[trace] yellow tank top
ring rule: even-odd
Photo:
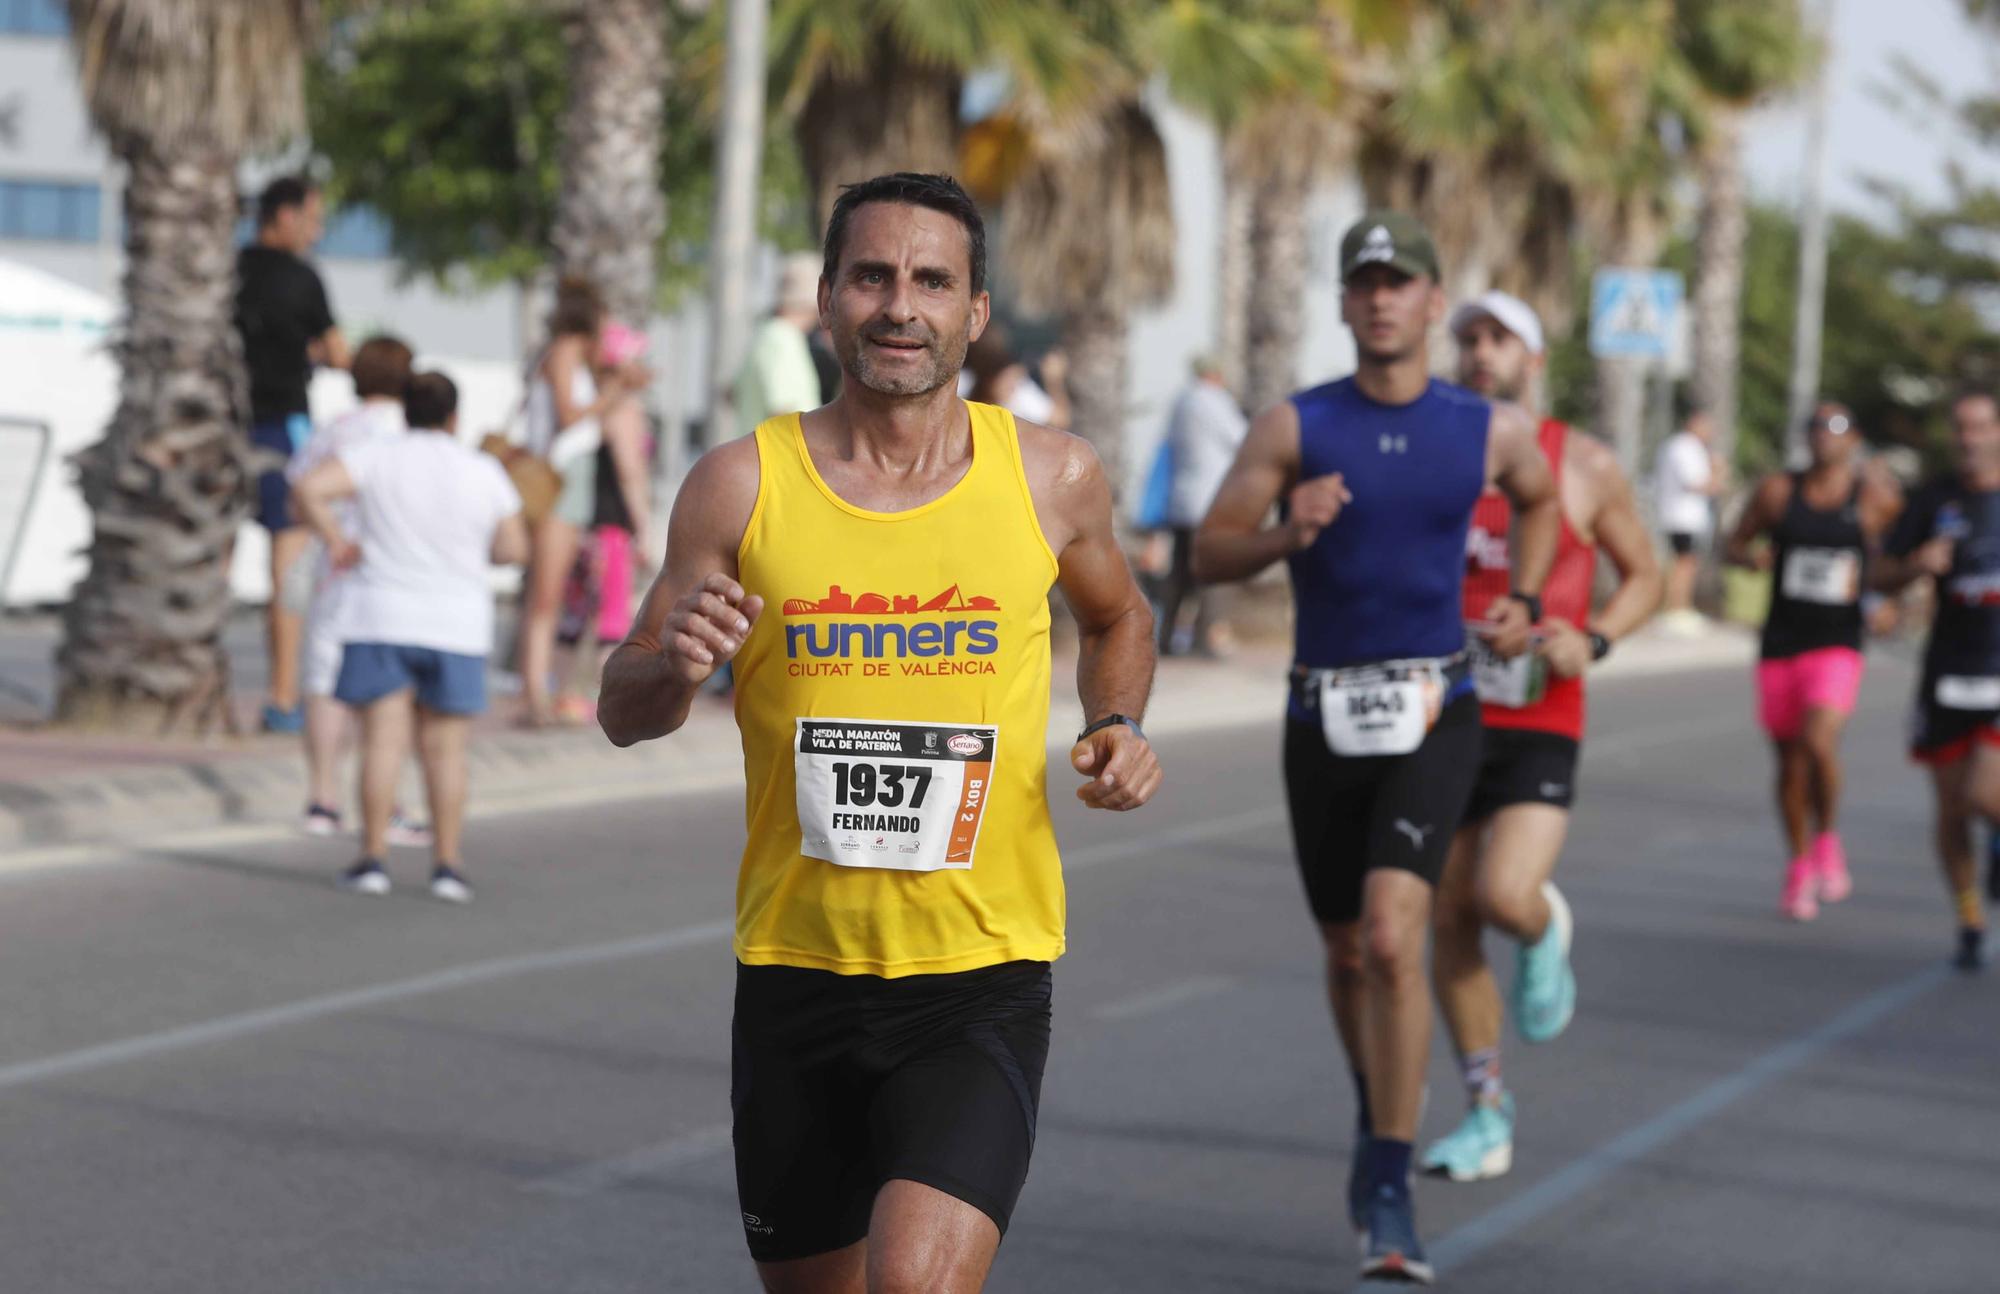
[[[970,403],[973,454],[969,470],[946,494],[919,508],[886,514],[855,507],[837,496],[814,467],[796,414],[769,419],[756,428],[761,488],[739,552],[741,584],[767,604],[736,660],[736,714],[745,750],[748,840],[738,881],[735,951],[740,961],[890,977],[961,971],[1022,959],[1054,960],[1064,949],[1065,895],[1045,787],[1045,746],[1050,694],[1049,595],[1058,567],[1034,512],[1012,414],[997,407]]]

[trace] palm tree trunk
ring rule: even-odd
[[[1299,282],[1307,259],[1306,207],[1311,191],[1310,176],[1293,168],[1279,168],[1256,187],[1251,213],[1253,266],[1247,313],[1247,354],[1243,401],[1250,410],[1260,411],[1286,398],[1297,386],[1304,325],[1304,304]]]
[[[563,179],[553,237],[561,272],[582,275],[600,290],[612,316],[641,329],[653,318],[656,287],[656,249],[665,227],[665,203],[659,172],[663,126],[665,18],[661,0],[581,0],[566,27],[570,56],[569,96],[563,123],[561,167]]]
[[[798,119],[797,132],[804,167],[814,195],[819,227],[823,230],[843,186],[894,171],[949,173],[955,169],[960,78],[948,71],[914,65],[885,49],[868,75],[852,80],[827,77],[814,86]]]
[[[58,724],[139,731],[210,730],[218,719],[230,725],[228,660],[221,639],[231,605],[227,560],[238,528],[249,514],[254,471],[266,466],[247,441],[248,387],[233,316],[236,193],[234,156],[214,145],[163,149],[128,135],[114,144],[129,173],[124,195],[126,267],[123,288],[128,314],[114,349],[121,370],[118,406],[103,439],[76,456],[80,486],[94,519],[88,572],[65,611],[65,638],[58,652]]]
[[[1694,291],[1692,392],[1697,403],[1711,415],[1716,425],[1718,454],[1726,464],[1735,460],[1741,308],[1747,227],[1741,152],[1742,115],[1732,109],[1717,109],[1711,121],[1712,134],[1700,156],[1701,205],[1697,241],[1697,273]]]
[[[1128,481],[1125,454],[1128,369],[1128,324],[1123,312],[1106,309],[1083,309],[1065,315],[1060,338],[1070,363],[1068,380],[1072,402],[1072,430],[1090,442],[1102,462],[1115,501],[1123,496]]]
[[[1252,253],[1254,190],[1242,167],[1225,160],[1217,277],[1217,321],[1215,355],[1229,390],[1247,404],[1248,337],[1251,284],[1254,257]]]

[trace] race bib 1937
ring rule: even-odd
[[[1320,675],[1319,698],[1323,731],[1329,748],[1337,754],[1351,756],[1408,754],[1418,748],[1442,711],[1443,673],[1432,662],[1412,662],[1330,671]]]
[[[994,767],[997,728],[990,725],[799,718],[795,743],[796,799],[803,855],[845,866],[927,872],[972,867]]]
[[[1784,596],[1793,600],[1833,606],[1851,605],[1858,601],[1860,593],[1860,555],[1851,549],[1800,547],[1789,550],[1781,574],[1781,588]]]

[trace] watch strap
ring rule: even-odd
[[[1095,733],[1119,724],[1127,725],[1144,740],[1145,735],[1138,721],[1124,714],[1115,713],[1105,716],[1087,725],[1078,735],[1077,740],[1082,741]]]

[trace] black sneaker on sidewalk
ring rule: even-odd
[[[1956,969],[1969,973],[1982,971],[1986,964],[1984,929],[1967,927],[1959,930],[1957,951],[1952,963]]]
[[[437,864],[433,870],[430,882],[430,892],[433,897],[446,902],[461,904],[471,903],[473,896],[473,891],[460,872],[446,864]]]
[[[389,894],[392,888],[390,879],[379,859],[363,858],[341,873],[336,882],[339,888],[352,893],[373,896],[383,896]]]

